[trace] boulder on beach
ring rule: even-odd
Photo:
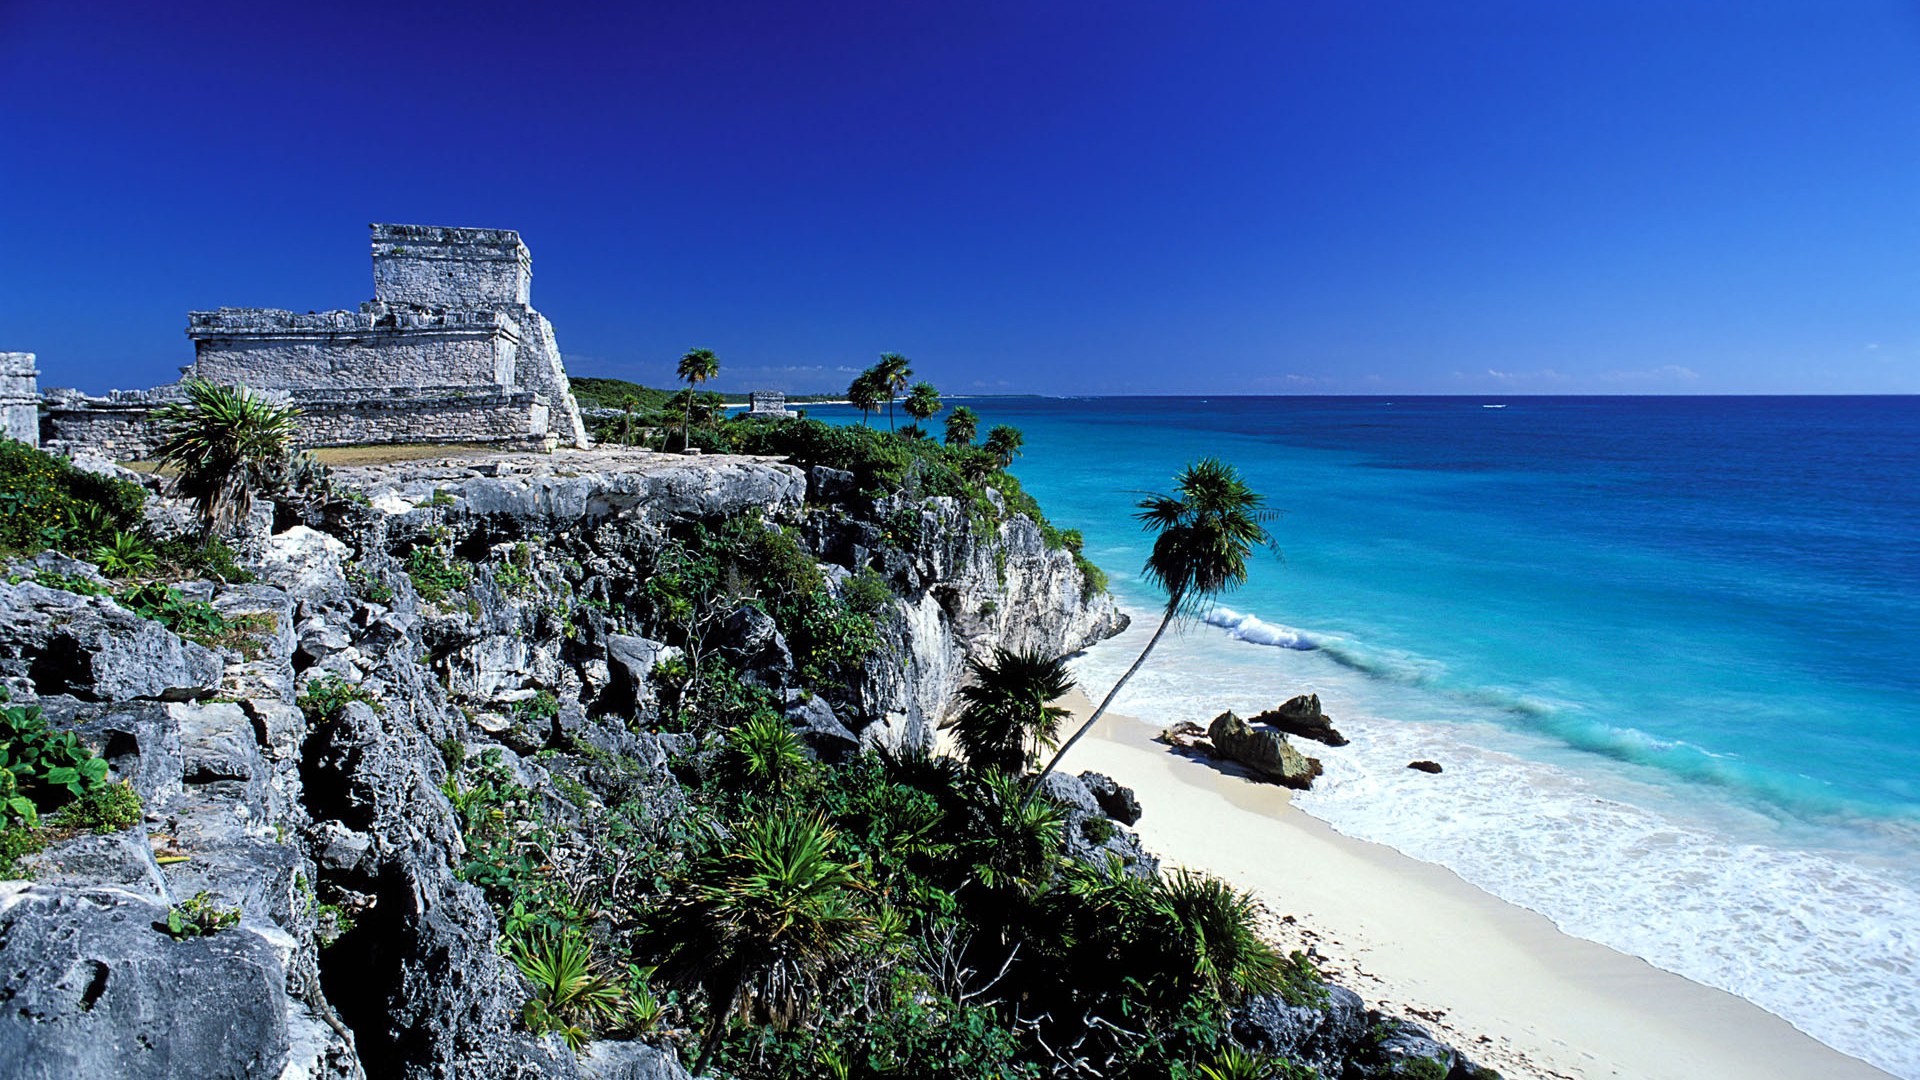
[[[1428,760],[1416,760],[1408,764],[1407,768],[1433,774],[1437,774],[1443,771],[1442,767],[1439,763]]]
[[[1213,749],[1206,730],[1197,724],[1190,721],[1181,721],[1161,731],[1156,740],[1182,751],[1203,753],[1211,756]]]
[[[1335,747],[1347,745],[1349,740],[1333,727],[1331,719],[1322,710],[1317,694],[1305,694],[1294,697],[1276,708],[1265,711],[1251,718],[1251,723],[1269,725],[1287,734],[1320,742]]]
[[[1284,735],[1271,730],[1253,728],[1244,720],[1229,710],[1212,720],[1208,733],[1216,757],[1234,761],[1251,769],[1264,778],[1292,788],[1306,789],[1321,771],[1320,762],[1302,754],[1288,743]]]

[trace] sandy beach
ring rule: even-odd
[[[1384,846],[1348,838],[1290,805],[1286,790],[1222,772],[1152,741],[1152,728],[1131,717],[1110,714],[1073,751],[1063,768],[1103,772],[1136,790],[1145,813],[1137,827],[1146,846],[1169,864],[1206,869],[1256,893],[1267,907],[1276,940],[1316,954],[1323,970],[1377,1007],[1434,1028],[1474,1058],[1512,1078],[1633,1078],[1637,1080],[1846,1080],[1890,1075],[1827,1047],[1751,1003],[1558,930],[1548,919],[1482,892],[1442,867],[1414,860]],[[1069,702],[1080,719],[1092,708],[1077,690]]]

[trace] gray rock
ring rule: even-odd
[[[1277,707],[1252,717],[1249,722],[1256,725],[1263,724],[1272,726],[1284,733],[1320,742],[1335,747],[1347,745],[1349,741],[1332,726],[1331,717],[1325,716],[1316,693],[1297,696]]]
[[[183,640],[157,623],[134,616],[105,597],[84,597],[27,583],[0,586],[0,675],[29,677],[41,695],[68,694],[84,700],[191,699],[208,695],[217,687],[225,666],[220,656],[208,648]]]
[[[164,900],[167,894],[166,882],[155,860],[144,829],[135,827],[106,835],[84,834],[65,840],[23,860],[35,883],[45,886],[66,885],[76,887],[110,886],[156,901]]]
[[[1449,1046],[1433,1037],[1432,1033],[1420,1025],[1393,1018],[1385,1018],[1375,1030],[1375,1039],[1369,1051],[1357,1057],[1352,1072],[1363,1080],[1387,1080],[1408,1075],[1408,1067],[1417,1062],[1436,1062],[1443,1073],[1452,1073],[1458,1061],[1455,1051]]]
[[[594,1042],[579,1058],[580,1075],[588,1080],[691,1080],[691,1076],[672,1051],[636,1041],[603,1041]]]
[[[1100,773],[1087,771],[1079,774],[1079,778],[1094,798],[1101,812],[1110,818],[1129,826],[1136,824],[1142,815],[1142,808],[1133,790]]]
[[[1341,1077],[1347,1060],[1363,1052],[1371,1025],[1365,1004],[1357,994],[1341,986],[1328,985],[1326,1002],[1319,1005],[1290,1005],[1278,995],[1263,995],[1250,998],[1232,1015],[1231,1032],[1234,1040],[1253,1052],[1291,1058],[1327,1077]]]
[[[1284,736],[1274,731],[1253,728],[1230,710],[1217,716],[1209,726],[1208,735],[1216,756],[1244,765],[1261,777],[1289,787],[1305,789],[1320,772],[1319,762],[1300,753],[1287,742]]]
[[[784,714],[817,758],[829,762],[841,762],[859,752],[859,739],[841,723],[829,703],[818,695],[803,695],[790,691]]]
[[[758,607],[743,605],[731,613],[721,625],[719,633],[719,652],[739,669],[744,682],[777,691],[788,685],[793,677],[793,658],[786,641],[772,618]]]
[[[815,464],[808,471],[808,498],[816,502],[829,504],[839,502],[856,493],[856,478],[852,472]]]
[[[279,1077],[291,1055],[286,1019],[290,1010],[282,953],[265,937],[245,926],[178,942],[164,932],[167,906],[114,889],[71,890],[24,883],[0,883],[0,1001],[0,1055],[9,1076],[21,1080],[68,1080],[75,1077],[235,1080]]]
[[[1053,772],[1040,785],[1039,794],[1066,808],[1088,814],[1100,814],[1100,807],[1089,787],[1081,778],[1068,774]]]
[[[114,776],[129,781],[146,806],[153,808],[180,795],[185,767],[178,719],[170,705],[155,702],[133,703],[83,703],[71,698],[42,698],[40,703],[52,726],[73,731],[107,760]]]

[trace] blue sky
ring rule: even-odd
[[[635,4],[607,13],[586,5],[108,4],[0,0],[0,348],[39,352],[44,384],[101,388],[166,382],[191,358],[184,313],[222,305],[349,309],[372,294],[365,224],[386,221],[518,228],[534,252],[534,302],[553,319],[572,371],[662,383],[686,347],[717,350],[724,388],[836,389],[880,351],[900,351],[949,392],[1214,393],[1920,392],[1920,7],[1867,0],[1602,3],[1019,3]]]

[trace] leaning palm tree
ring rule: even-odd
[[[973,681],[958,692],[964,707],[941,726],[953,732],[960,753],[974,770],[1020,773],[1032,765],[1043,750],[1054,745],[1053,732],[1070,711],[1052,704],[1075,686],[1063,659],[1035,651],[1018,652],[996,647],[991,660],[970,659],[967,666]]]
[[[1275,548],[1275,542],[1264,524],[1275,512],[1264,507],[1265,497],[1249,488],[1233,466],[1208,457],[1186,467],[1177,478],[1175,494],[1150,494],[1137,504],[1136,516],[1146,530],[1159,533],[1142,573],[1167,593],[1162,620],[1143,650],[1091,715],[1058,750],[1027,791],[1028,799],[1074,744],[1098,722],[1129,679],[1140,669],[1170,625],[1182,617],[1195,613],[1222,593],[1238,587],[1247,579],[1247,559],[1255,545]]]
[[[890,431],[894,428],[892,407],[894,399],[906,390],[913,375],[908,357],[895,353],[883,353],[873,369],[886,396]]]
[[[1017,428],[1005,424],[997,425],[989,431],[983,447],[1002,469],[1008,468],[1015,457],[1021,455],[1024,442],[1023,433]]]
[[[695,870],[686,892],[671,903],[664,928],[675,941],[662,972],[670,980],[698,986],[707,993],[712,1017],[694,1073],[703,1076],[736,1007],[745,1005],[757,1015],[784,1025],[800,1018],[822,976],[853,955],[870,939],[873,922],[857,910],[852,899],[862,886],[852,867],[832,857],[837,835],[821,815],[778,811],[736,827],[728,847]]]
[[[159,464],[177,469],[172,489],[195,504],[204,533],[226,531],[251,513],[254,488],[265,486],[288,459],[300,411],[295,407],[277,405],[247,388],[223,386],[200,380],[187,380],[183,385],[187,400],[162,407],[154,415],[160,437],[154,453]]]
[[[945,443],[949,446],[970,446],[978,433],[978,417],[968,406],[958,406],[948,413],[945,423]]]
[[[694,391],[698,384],[711,380],[718,375],[719,362],[715,353],[707,349],[696,348],[690,350],[680,358],[677,368],[677,377],[688,384],[687,405],[683,413],[683,449],[688,448],[690,436],[691,408]]]
[[[850,404],[861,411],[863,425],[867,423],[869,414],[878,411],[887,395],[876,369],[869,368],[854,379],[848,390],[848,400]]]
[[[916,421],[915,428],[941,410],[942,402],[936,387],[931,383],[923,381],[914,384],[909,391],[903,404],[903,409]]]

